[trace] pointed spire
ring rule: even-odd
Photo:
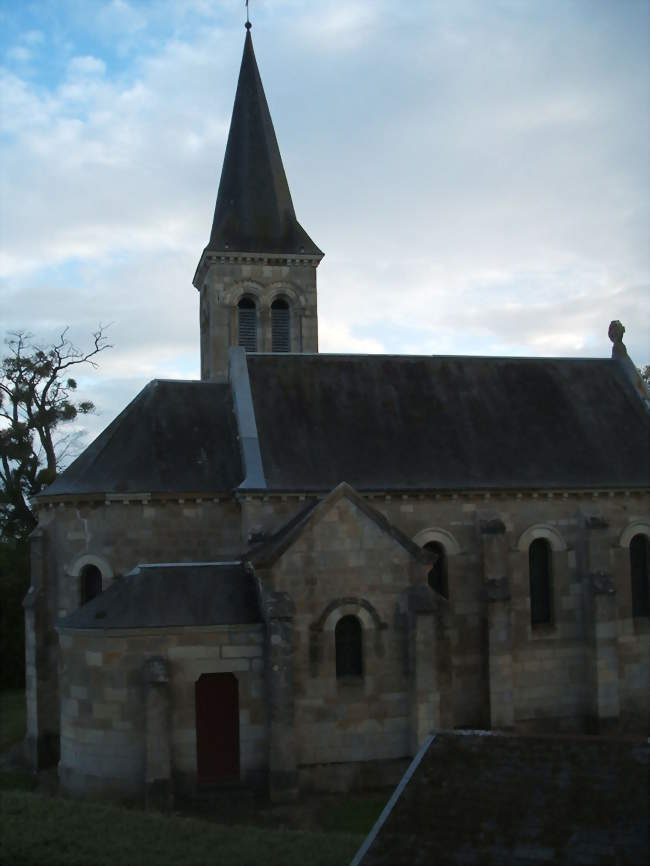
[[[323,256],[321,252],[297,221],[272,122],[254,53],[249,21],[247,23],[244,49],[209,244],[205,251],[271,253]]]

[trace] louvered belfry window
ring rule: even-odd
[[[290,352],[290,308],[288,302],[283,299],[276,299],[271,306],[272,346],[272,352]]]
[[[245,297],[239,301],[238,308],[238,324],[239,336],[238,345],[242,347],[248,352],[257,352],[257,311],[255,303],[251,298]]]

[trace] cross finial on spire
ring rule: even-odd
[[[250,30],[252,26],[249,17],[249,0],[245,0],[246,12],[246,21],[245,26],[247,30]]]

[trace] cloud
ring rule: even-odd
[[[641,4],[440,3],[278,2],[260,3],[253,14],[255,47],[299,220],[327,255],[319,269],[320,346],[322,351],[607,355],[607,324],[614,317],[626,323],[628,349],[638,364],[650,360],[650,256],[648,252],[650,177],[646,151],[650,128],[650,68],[644,36],[649,11]],[[17,65],[0,69],[2,96],[0,152],[0,214],[3,323],[30,328],[45,339],[70,322],[80,343],[99,321],[112,322],[113,351],[103,358],[92,388],[110,390],[110,411],[153,375],[198,375],[198,311],[191,278],[209,232],[241,54],[243,10],[228,3],[94,3],[90,12],[69,0],[54,25],[42,6],[38,29],[27,23],[11,44],[33,50],[32,68],[48,53],[57,73],[33,75]]]
[[[6,48],[5,55],[6,60],[9,64],[16,63],[22,66],[31,62],[36,57],[37,49],[44,41],[44,34],[39,30],[33,29],[19,32],[13,44]]]
[[[308,15],[299,17],[297,29],[301,37],[317,48],[336,52],[352,50],[368,39],[369,32],[376,23],[381,12],[378,4],[371,4],[358,0],[343,2],[339,0],[331,0],[331,2],[322,3]]]
[[[81,78],[85,79],[104,75],[106,71],[106,64],[100,59],[89,55],[73,57],[68,64],[68,76],[73,79]]]
[[[45,40],[43,32],[39,30],[33,29],[25,32],[22,37],[25,43],[32,46],[39,45],[43,44]]]
[[[8,61],[14,61],[20,64],[29,62],[32,58],[33,54],[29,48],[23,45],[16,45],[8,50],[6,54]]]
[[[328,319],[319,327],[319,351],[327,353],[346,353],[377,354],[385,351],[385,344],[377,338],[365,338],[356,336],[352,333],[352,328],[348,322]]]
[[[122,40],[126,44],[132,43],[147,26],[147,19],[143,11],[124,0],[112,0],[107,4],[101,6],[97,19],[98,27],[105,35]]]

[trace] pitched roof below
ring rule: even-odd
[[[117,579],[107,590],[58,623],[62,628],[85,629],[120,629],[251,624],[262,622],[254,579],[241,563],[179,563],[166,565],[144,565],[122,578]]]
[[[520,736],[481,731],[439,732],[429,738],[405,774],[378,821],[352,861],[351,866],[379,866],[490,862],[507,864],[522,863],[539,866],[549,862],[571,864],[601,861],[601,852],[615,851],[621,862],[646,863],[648,850],[647,791],[648,742],[641,739],[615,739],[561,735]]]

